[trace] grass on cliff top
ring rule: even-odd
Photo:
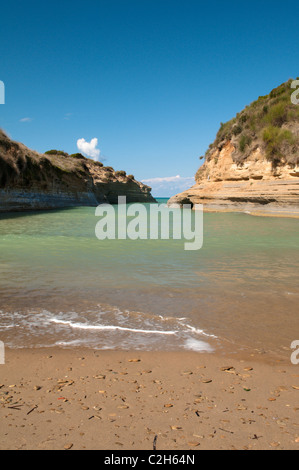
[[[226,141],[231,140],[236,148],[233,158],[236,163],[241,164],[245,161],[251,151],[259,146],[263,148],[269,161],[275,166],[286,163],[296,166],[299,162],[299,105],[294,105],[291,100],[291,96],[295,90],[291,86],[293,80],[289,80],[273,90],[267,96],[261,96],[255,101],[249,105],[232,119],[226,123],[222,123],[215,140],[210,146],[206,153],[206,159],[209,161],[212,157],[213,152],[217,149],[221,148]]]
[[[65,156],[67,157],[68,155],[69,154],[63,151],[59,150],[52,149],[54,150],[51,150],[47,151],[46,150],[45,155],[56,155]]]

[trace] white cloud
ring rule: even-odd
[[[97,148],[98,144],[98,140],[97,138],[93,138],[90,142],[88,142],[83,138],[77,140],[77,146],[80,152],[94,160],[98,160],[100,156],[100,149]]]
[[[24,123],[31,122],[32,120],[32,118],[28,117],[27,117],[20,119],[19,122]]]
[[[182,177],[179,175],[175,176],[151,178],[142,180],[143,183],[152,187],[152,191],[154,195],[159,196],[170,196],[188,189],[196,183],[194,177]]]

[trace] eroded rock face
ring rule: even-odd
[[[0,212],[35,210],[44,210],[75,206],[96,206],[101,203],[117,203],[119,196],[126,196],[128,202],[156,202],[151,193],[151,188],[137,181],[132,177],[128,177],[122,172],[116,172],[112,169],[104,167],[98,163],[83,157],[77,158],[67,155],[43,155],[33,151],[21,144],[10,140],[0,129]]]
[[[242,164],[236,164],[233,158],[235,147],[232,140],[228,140],[224,145],[214,151],[207,162],[206,161],[197,174],[197,182],[193,187],[170,199],[169,206],[176,204],[182,205],[189,201],[192,205],[203,204],[206,211],[237,211],[248,212],[263,215],[272,215],[299,216],[299,167],[285,163],[275,167],[267,158],[262,148],[258,147],[253,150]]]
[[[272,90],[268,95],[261,96],[245,108],[228,122],[222,123],[214,141],[209,147],[205,155],[205,163],[198,171],[195,178],[197,183],[190,189],[175,196],[170,200],[169,205],[180,204],[187,200],[193,204],[203,204],[206,211],[246,211],[258,214],[270,214],[299,216],[299,106],[293,103],[292,97],[293,89],[293,83],[291,79]]]

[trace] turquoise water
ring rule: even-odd
[[[204,214],[204,245],[200,251],[184,251],[182,240],[98,240],[95,236],[95,208],[76,208],[54,212],[0,215],[0,339],[11,347],[64,346],[82,345],[99,348],[172,349],[184,348],[198,350],[251,348],[286,354],[291,342],[299,337],[298,301],[299,297],[298,275],[299,257],[298,220],[249,216],[244,214]]]

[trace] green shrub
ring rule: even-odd
[[[110,172],[114,172],[114,169],[112,167],[106,166],[108,167],[103,167],[103,170]]]
[[[116,176],[125,177],[126,177],[126,172],[124,171],[116,171],[115,174]]]
[[[250,117],[249,124],[249,129],[254,132],[256,132],[257,128],[257,117],[258,116],[254,115]]]
[[[237,125],[233,127],[232,132],[234,136],[236,136],[240,134],[241,134],[242,130],[243,130],[241,126],[239,125]]]
[[[240,122],[244,124],[247,120],[248,118],[247,114],[245,113],[243,113],[240,118]]]
[[[252,141],[252,138],[250,136],[246,135],[242,135],[239,141],[239,149],[243,154],[246,148],[246,147],[250,145]]]
[[[274,89],[270,92],[270,98],[275,98],[279,96],[285,92],[286,90],[286,84],[283,84]]]
[[[273,126],[276,126],[281,127],[287,120],[287,109],[285,105],[285,104],[280,102],[270,108],[265,118],[264,118],[266,122]]]
[[[299,118],[299,108],[298,106],[294,106],[293,108],[288,111],[288,120],[298,120]]]
[[[220,129],[217,134],[216,139],[216,144],[218,144],[222,141],[226,139],[228,139],[227,140],[231,138],[231,131],[232,125],[236,123],[236,118],[233,118],[232,120],[226,123],[221,123],[220,125]]]
[[[65,151],[55,150],[50,150],[45,152],[46,155],[54,155],[67,156],[65,157],[69,156],[68,153],[64,152]]]
[[[279,161],[283,155],[281,151],[282,144],[286,143],[290,145],[294,144],[294,138],[293,134],[288,130],[282,129],[271,125],[264,129],[262,136],[263,140],[266,145],[266,154],[268,159],[275,162]]]

